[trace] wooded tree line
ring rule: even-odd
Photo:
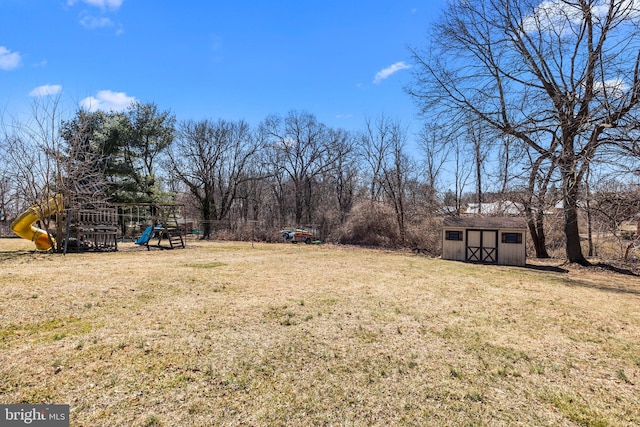
[[[438,254],[440,233],[438,219],[444,215],[457,215],[466,203],[511,200],[521,203],[528,216],[535,217],[542,236],[552,224],[544,219],[561,197],[560,180],[552,167],[544,174],[537,173],[535,163],[515,146],[499,138],[481,140],[479,124],[469,121],[461,133],[447,133],[444,128],[425,127],[419,136],[420,146],[411,157],[407,132],[399,121],[383,115],[363,121],[363,132],[350,132],[325,126],[309,113],[292,111],[285,116],[271,115],[254,128],[244,121],[209,120],[177,122],[171,112],[161,110],[154,104],[135,104],[126,112],[77,111],[74,117],[64,120],[56,118],[56,103],[36,107],[32,122],[5,126],[0,199],[6,222],[27,206],[44,202],[54,193],[84,195],[86,203],[101,201],[116,203],[163,203],[179,201],[189,207],[187,214],[202,228],[204,239],[221,232],[230,237],[248,238],[247,229],[263,240],[277,238],[279,229],[289,226],[316,228],[323,239],[357,244],[412,247]],[[622,221],[633,217],[639,208],[637,190],[594,174],[590,211],[597,230],[616,233]],[[441,187],[445,174],[452,175],[455,187],[444,191]],[[504,159],[492,165],[487,159],[499,155]],[[556,234],[550,243],[554,247],[560,244]],[[545,257],[547,244],[545,240],[541,247]]]
[[[341,234],[354,206],[366,202],[370,206],[362,211],[367,215],[378,212],[393,219],[388,227],[378,227],[371,237],[355,236],[388,245],[403,245],[407,240],[407,224],[428,213],[410,209],[410,204],[434,207],[433,199],[425,204],[424,196],[433,197],[433,190],[424,191],[416,176],[416,169],[406,154],[407,136],[400,122],[382,115],[367,122],[367,132],[355,133],[326,126],[310,113],[293,111],[284,116],[270,115],[254,128],[243,120],[234,121],[209,119],[177,121],[173,115],[152,103],[135,103],[126,112],[78,111],[69,119],[59,118],[57,101],[35,105],[30,121],[4,124],[2,170],[4,186],[1,192],[3,211],[10,216],[32,204],[43,204],[54,193],[66,194],[65,201],[79,194],[88,199],[113,203],[164,203],[178,201],[191,208],[191,216],[201,225],[204,238],[211,237],[216,230],[234,230],[249,223],[263,232],[278,236],[281,227],[313,227],[325,238],[347,238]]]
[[[363,244],[419,247],[439,251],[437,217],[446,214],[459,214],[466,201],[482,202],[508,199],[522,203],[536,255],[544,257],[559,238],[553,234],[551,243],[549,213],[561,202],[562,243],[568,260],[588,265],[581,243],[581,232],[594,228],[616,233],[621,222],[637,211],[636,179],[639,169],[640,11],[636,0],[485,0],[476,2],[454,1],[434,26],[424,47],[412,49],[414,79],[406,92],[417,102],[424,125],[418,135],[409,134],[401,120],[383,114],[363,120],[362,131],[347,131],[326,126],[311,113],[297,111],[267,117],[258,125],[219,119],[177,121],[173,115],[152,103],[137,103],[125,112],[78,111],[72,118],[60,118],[56,101],[35,106],[29,120],[3,124],[0,185],[0,208],[7,218],[22,204],[40,200],[50,193],[74,186],[104,190],[104,197],[113,202],[162,202],[176,197],[195,210],[206,238],[222,228],[235,231],[250,223],[266,236],[284,226],[315,227],[324,239]]]

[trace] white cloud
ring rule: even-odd
[[[537,6],[532,14],[525,17],[522,22],[522,28],[526,33],[554,31],[561,34],[567,32],[571,25],[576,25],[581,23],[584,17],[583,13],[579,5],[561,0],[544,0]],[[634,19],[640,17],[640,0],[620,0],[615,6],[617,10],[616,14],[618,18],[625,18]],[[592,3],[591,8],[593,15],[599,18],[603,18],[607,15],[610,5],[608,0],[597,0]]]
[[[29,96],[36,97],[42,97],[46,96],[55,95],[62,91],[62,85],[43,85],[35,88],[29,93]]]
[[[620,78],[613,78],[615,79],[610,79],[603,82],[595,82],[594,87],[594,91],[598,94],[606,95],[610,97],[619,98],[623,97],[631,88],[631,86]]]
[[[574,5],[568,4],[559,0],[545,0],[538,5],[533,13],[525,17],[522,23],[522,27],[526,33],[530,33],[540,31],[555,31],[562,32],[567,30],[566,23],[579,23],[583,17],[582,11]]]
[[[97,93],[96,97],[91,96],[83,99],[80,103],[81,107],[92,112],[100,110],[101,111],[125,111],[130,105],[136,101],[135,97],[128,96],[123,92],[114,92],[110,90],[102,90]]]
[[[353,114],[337,114],[336,117],[336,119],[341,120],[345,119],[349,119],[353,118]]]
[[[105,28],[116,27],[116,35],[121,35],[124,31],[121,25],[116,24],[113,20],[105,15],[111,12],[116,12],[122,5],[124,0],[68,0],[67,5],[72,6],[80,1],[84,4],[101,9],[97,16],[84,9],[80,14],[80,23],[84,28],[92,30]]]
[[[378,72],[375,76],[373,82],[374,84],[378,84],[382,82],[382,80],[386,79],[399,71],[406,69],[411,68],[411,65],[405,63],[404,61],[400,61],[395,63],[388,67]]]
[[[0,70],[11,70],[16,68],[20,66],[22,60],[21,55],[17,52],[12,52],[5,47],[0,45]]]
[[[88,29],[94,29],[110,27],[114,26],[114,23],[109,18],[103,17],[95,17],[88,15],[84,15],[80,21],[80,24],[84,27]]]
[[[100,8],[104,10],[108,9],[111,10],[118,10],[121,6],[124,0],[79,0],[88,5]],[[76,4],[78,0],[69,0],[68,3],[70,5]]]

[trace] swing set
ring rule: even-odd
[[[116,204],[117,209],[120,213],[121,220],[120,225],[123,238],[132,238],[136,244],[146,247],[148,251],[153,248],[166,249],[184,248],[187,229],[187,224],[179,219],[179,214],[184,211],[184,205],[172,203],[137,203],[135,204]]]

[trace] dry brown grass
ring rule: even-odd
[[[528,268],[470,265],[403,253],[330,246],[270,244],[190,242],[186,250],[146,252],[128,246],[118,253],[57,255],[33,254],[29,242],[15,239],[0,239],[0,403],[70,403],[72,426],[352,425],[444,425],[619,426],[640,424],[640,278],[586,269]]]

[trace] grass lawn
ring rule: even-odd
[[[440,425],[613,426],[640,425],[640,278],[597,269],[533,265],[526,268],[473,265],[402,253],[325,245],[189,242],[187,249],[150,252],[125,243],[117,253],[56,255],[33,253],[31,243],[20,239],[1,239],[0,244],[0,403],[71,404],[71,426],[299,426]]]

